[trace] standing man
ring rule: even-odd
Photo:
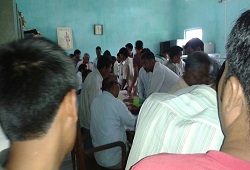
[[[101,56],[102,50],[101,52],[101,48],[102,47],[98,46],[96,48],[96,56],[98,56],[94,59],[93,64],[95,68],[97,68],[97,64],[98,60]]]
[[[136,95],[137,95],[137,80],[139,73],[139,71],[141,67],[141,54],[143,47],[143,42],[141,40],[137,40],[139,41],[136,41],[135,46],[136,53],[133,59],[133,63],[134,75],[133,79],[127,90],[130,95],[133,89],[133,94]]]
[[[218,85],[218,96],[219,114],[222,130],[225,137],[222,145],[220,151],[209,151],[205,154],[161,154],[152,156],[144,159],[132,168],[132,170],[142,169],[144,170],[155,169],[159,170],[168,169],[173,169],[177,170],[186,169],[205,169],[216,170],[220,169],[229,170],[250,170],[250,140],[249,136],[250,126],[249,116],[250,112],[250,51],[248,50],[250,45],[250,34],[249,30],[250,26],[250,9],[249,11],[244,12],[236,22],[230,34],[226,47],[227,59],[225,69]]]
[[[177,46],[173,46],[172,48],[171,46],[168,55],[169,53],[169,59],[167,63],[166,64],[167,67],[179,76],[182,76],[183,72],[183,68],[178,67],[183,65],[180,65],[180,64],[182,61],[181,56],[182,58],[182,53],[183,49],[181,47]]]
[[[78,65],[77,64],[81,59],[80,60],[81,55],[81,51],[78,49],[77,48],[74,52],[74,59],[73,63],[74,61],[74,66]]]
[[[117,99],[119,92],[119,85],[116,76],[113,74],[108,74],[104,79],[102,83],[102,89],[103,93],[94,99],[91,105],[91,123],[90,129],[92,141],[94,147],[114,142],[121,141],[125,144],[127,143],[126,131],[125,127],[132,129],[134,129],[136,117],[129,111],[127,107],[121,100]],[[121,148],[118,147],[110,149],[104,151],[96,152],[95,155],[96,160],[99,165],[112,169],[116,169],[121,168],[122,163],[121,162]]]
[[[139,98],[146,98],[151,94],[155,92],[167,92],[172,86],[178,82],[179,78],[177,75],[165,66],[160,63],[155,61],[155,57],[153,53],[148,49],[146,50],[145,48],[145,52],[143,52],[141,56],[142,62],[142,67],[139,72],[138,85]]]
[[[93,71],[93,64],[89,61],[90,57],[91,56],[87,53],[86,52],[83,56],[83,60],[78,62],[76,66],[76,70],[78,70],[78,67],[82,64],[84,64],[88,67],[85,69]]]
[[[50,41],[43,38],[34,38],[32,39],[24,39],[1,46],[0,51],[0,94],[1,98],[0,103],[0,121],[3,131],[11,142],[10,150],[6,165],[4,169],[12,170],[19,169],[42,169],[51,170],[60,169],[61,164],[66,154],[72,150],[74,144],[76,133],[77,112],[76,103],[76,91],[75,93],[76,83],[75,70],[70,59],[67,56],[63,49],[62,49]]]
[[[127,43],[125,47],[126,47],[129,53],[129,57],[132,58],[133,58],[133,45],[131,43]]]
[[[103,78],[109,73],[111,72],[111,68],[112,64],[110,58],[109,58],[105,56],[101,56],[98,60],[97,67],[97,69],[94,69],[93,72],[89,73],[84,82],[83,85],[79,99],[79,107],[78,112],[80,123],[81,128],[82,128],[88,133],[89,133],[90,125],[90,119],[91,115],[90,111],[90,107],[92,103],[93,99],[102,93],[101,89],[102,85]]]
[[[131,83],[133,79],[134,75],[133,63],[133,59],[129,57],[129,55],[128,50],[124,47],[123,47],[119,50],[119,54],[124,62],[123,67],[123,69],[122,74],[123,72],[122,79],[123,79],[121,89],[126,89]]]

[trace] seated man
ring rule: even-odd
[[[78,112],[80,123],[81,128],[88,134],[89,133],[90,125],[90,119],[91,115],[90,111],[90,107],[92,103],[93,99],[102,93],[101,88],[103,78],[109,73],[110,73],[112,64],[111,65],[111,61],[108,57],[104,56],[100,56],[97,62],[97,69],[94,69],[86,78],[83,83],[81,93],[79,97],[78,108]]]
[[[113,74],[108,74],[104,79],[102,83],[102,87],[103,93],[95,98],[91,106],[91,114],[90,131],[92,139],[92,143],[94,147],[114,142],[119,141],[123,141],[126,145],[127,139],[125,126],[134,129],[136,118],[135,116],[131,114],[127,107],[121,100],[117,99],[119,92],[119,85],[117,81],[117,77]],[[121,148],[118,147],[106,150],[95,153],[95,157],[97,162],[100,166],[111,168],[113,169],[121,167]]]
[[[216,96],[216,91],[207,85],[197,85],[193,86],[187,87],[178,91],[172,95],[163,93],[154,93],[145,101],[140,111],[136,127],[136,131],[133,144],[128,159],[126,169],[128,169],[135,163],[141,159],[150,155],[163,152],[174,153],[204,153],[209,150],[219,150],[223,140],[223,135],[221,130],[218,116],[218,112]]]
[[[206,53],[197,51],[198,52],[194,52],[187,57],[185,67],[185,71],[183,76],[179,79],[178,83],[174,84],[168,92],[170,94],[172,94],[178,90],[189,86],[203,84],[209,84],[211,83],[211,79],[209,75],[210,67],[211,62],[210,61],[209,57]]]
[[[250,128],[249,124],[250,104],[250,51],[248,50],[250,45],[250,34],[249,30],[250,24],[250,9],[242,14],[240,18],[237,21],[230,34],[226,47],[227,59],[225,69],[219,83],[218,90],[219,116],[221,121],[221,125],[225,138],[221,147],[220,151],[210,151],[205,154],[161,154],[149,157],[141,161],[131,169],[135,170],[139,169],[148,170],[155,169],[159,170],[172,169],[178,170],[187,169],[199,169],[222,170],[250,170],[250,141],[249,134]]]
[[[174,46],[170,48],[168,55],[169,55],[169,59],[167,63],[165,65],[171,70],[179,76],[182,76],[183,74],[183,70],[182,65],[183,67],[181,56],[182,58],[182,53],[183,49],[181,47],[177,46]]]
[[[11,142],[9,157],[5,168],[9,170],[23,169],[43,169],[50,170],[59,169],[64,157],[72,148],[74,144],[76,132],[77,113],[76,104],[76,84],[75,69],[70,60],[62,49],[53,43],[42,38],[29,39],[21,40],[4,45],[0,49],[0,94],[1,98],[0,103],[0,120],[3,130],[8,138]]]
[[[195,51],[200,51],[204,52],[204,43],[198,38],[192,38],[192,39],[188,41],[184,47],[186,54],[189,55]],[[212,78],[216,78],[217,76],[217,74],[220,68],[220,64],[213,58],[209,57],[209,58],[211,62],[211,69],[210,73],[209,73]]]
[[[155,57],[153,53],[148,49],[144,49],[141,56],[142,63],[142,67],[139,72],[138,85],[139,98],[146,98],[151,94],[155,92],[167,92],[170,88],[171,87],[178,82],[179,78],[177,75],[161,63],[155,61]]]

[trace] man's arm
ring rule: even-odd
[[[139,96],[140,98],[144,98],[145,96],[144,97],[145,93],[145,88],[143,84],[143,80],[141,79],[143,79],[142,70],[139,71],[138,86],[138,90]],[[142,67],[141,69],[143,69]]]
[[[127,82],[128,70],[129,72],[128,67],[129,67],[126,62],[123,66],[123,76],[122,74],[123,80],[121,89],[125,89],[124,88]]]
[[[132,81],[128,88],[128,93],[131,93],[132,89],[134,86],[137,80],[139,74],[138,71],[139,73],[138,66],[139,65],[135,65],[133,66],[134,70],[134,76]]]
[[[126,105],[121,101],[119,101],[119,109],[118,109],[120,114],[118,115],[122,118],[121,119],[122,124],[130,128],[134,129],[135,127],[136,119],[137,117],[133,115],[132,114],[128,109]]]

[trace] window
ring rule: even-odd
[[[198,38],[202,40],[202,29],[200,28],[196,28],[192,29],[186,29],[184,32],[184,36],[186,40],[187,41],[188,41],[193,38]]]

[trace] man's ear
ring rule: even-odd
[[[64,108],[65,109],[66,109],[65,115],[66,113],[70,118],[74,118],[72,119],[76,122],[78,118],[77,111],[77,107],[76,109],[77,103],[76,105],[77,100],[76,99],[76,91],[73,89],[67,93],[65,97],[65,104],[66,104]]]
[[[244,96],[243,89],[239,81],[235,76],[231,76],[227,81],[225,85],[223,94],[222,99],[222,106],[225,114],[228,119],[230,124],[240,115],[244,102],[245,98]]]

